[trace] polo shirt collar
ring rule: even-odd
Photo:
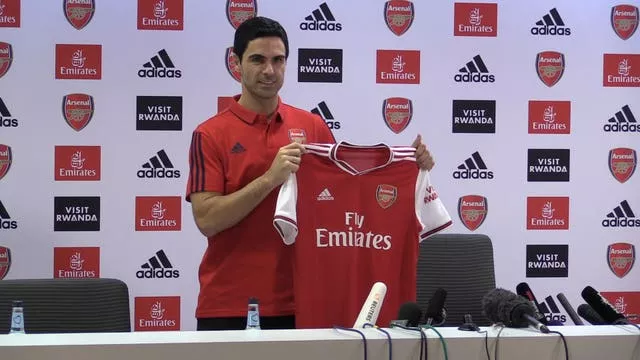
[[[233,101],[230,107],[231,112],[232,112],[242,120],[249,124],[253,124],[257,122],[267,122],[267,116],[263,114],[259,114],[251,110],[244,107],[238,103],[241,95],[233,95]],[[283,108],[281,99],[278,95],[278,105],[273,116],[274,116],[276,121],[283,121]]]

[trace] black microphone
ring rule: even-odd
[[[578,314],[588,322],[593,325],[606,325],[604,320],[592,307],[587,304],[582,304],[578,306]]]
[[[546,325],[548,325],[548,322],[537,300],[528,284],[526,282],[522,282],[516,286],[516,290],[517,294],[529,300],[534,308],[535,312],[535,316],[537,320]]]
[[[584,324],[569,302],[568,301],[566,297],[563,293],[560,293],[556,296],[565,311],[569,316],[571,318],[575,325],[584,325]]]
[[[618,312],[600,293],[590,286],[586,286],[583,290],[581,294],[583,298],[593,309],[597,313],[598,313],[607,324],[629,324],[629,322],[624,315]]]
[[[444,307],[445,299],[446,301],[447,291],[442,288],[437,288],[433,295],[429,301],[425,314],[426,324],[435,326],[440,325],[444,323],[446,319],[446,311]]]
[[[496,288],[485,295],[482,300],[482,304],[484,313],[487,318],[494,323],[501,323],[508,327],[513,327],[517,328],[526,327],[530,325],[537,329],[543,333],[549,333],[548,327],[535,318],[535,312],[534,308],[528,300],[510,291],[500,288]]]
[[[398,312],[397,320],[392,320],[391,324],[394,325],[394,324],[409,327],[418,327],[422,316],[422,312],[419,305],[413,302],[409,302],[402,304]]]

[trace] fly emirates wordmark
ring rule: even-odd
[[[370,231],[364,232],[365,215],[361,215],[356,212],[345,212],[345,221],[346,231],[333,231],[323,228],[316,229],[316,244],[318,248],[335,247],[355,247],[387,251],[391,249],[391,235],[376,234]]]

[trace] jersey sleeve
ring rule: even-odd
[[[421,228],[420,237],[421,241],[447,228],[452,225],[452,220],[447,210],[438,195],[430,180],[429,171],[421,169],[418,175],[418,179],[416,183],[415,206],[416,216],[420,223]]]
[[[279,190],[273,222],[275,228],[280,235],[283,241],[286,245],[290,245],[295,242],[298,232],[296,208],[297,206],[297,197],[298,193],[297,188],[297,179],[295,173],[292,173],[286,181],[282,185]]]
[[[192,193],[205,191],[212,192],[224,193],[224,173],[221,154],[212,137],[212,135],[201,129],[196,129],[192,134],[192,139],[189,152],[189,175],[187,183],[186,200],[190,202],[190,196]]]

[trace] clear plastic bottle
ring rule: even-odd
[[[260,329],[260,323],[259,306],[258,299],[254,298],[250,298],[248,303],[247,324],[246,329]]]
[[[19,300],[13,300],[11,321],[10,334],[25,334],[24,323],[23,303]]]

